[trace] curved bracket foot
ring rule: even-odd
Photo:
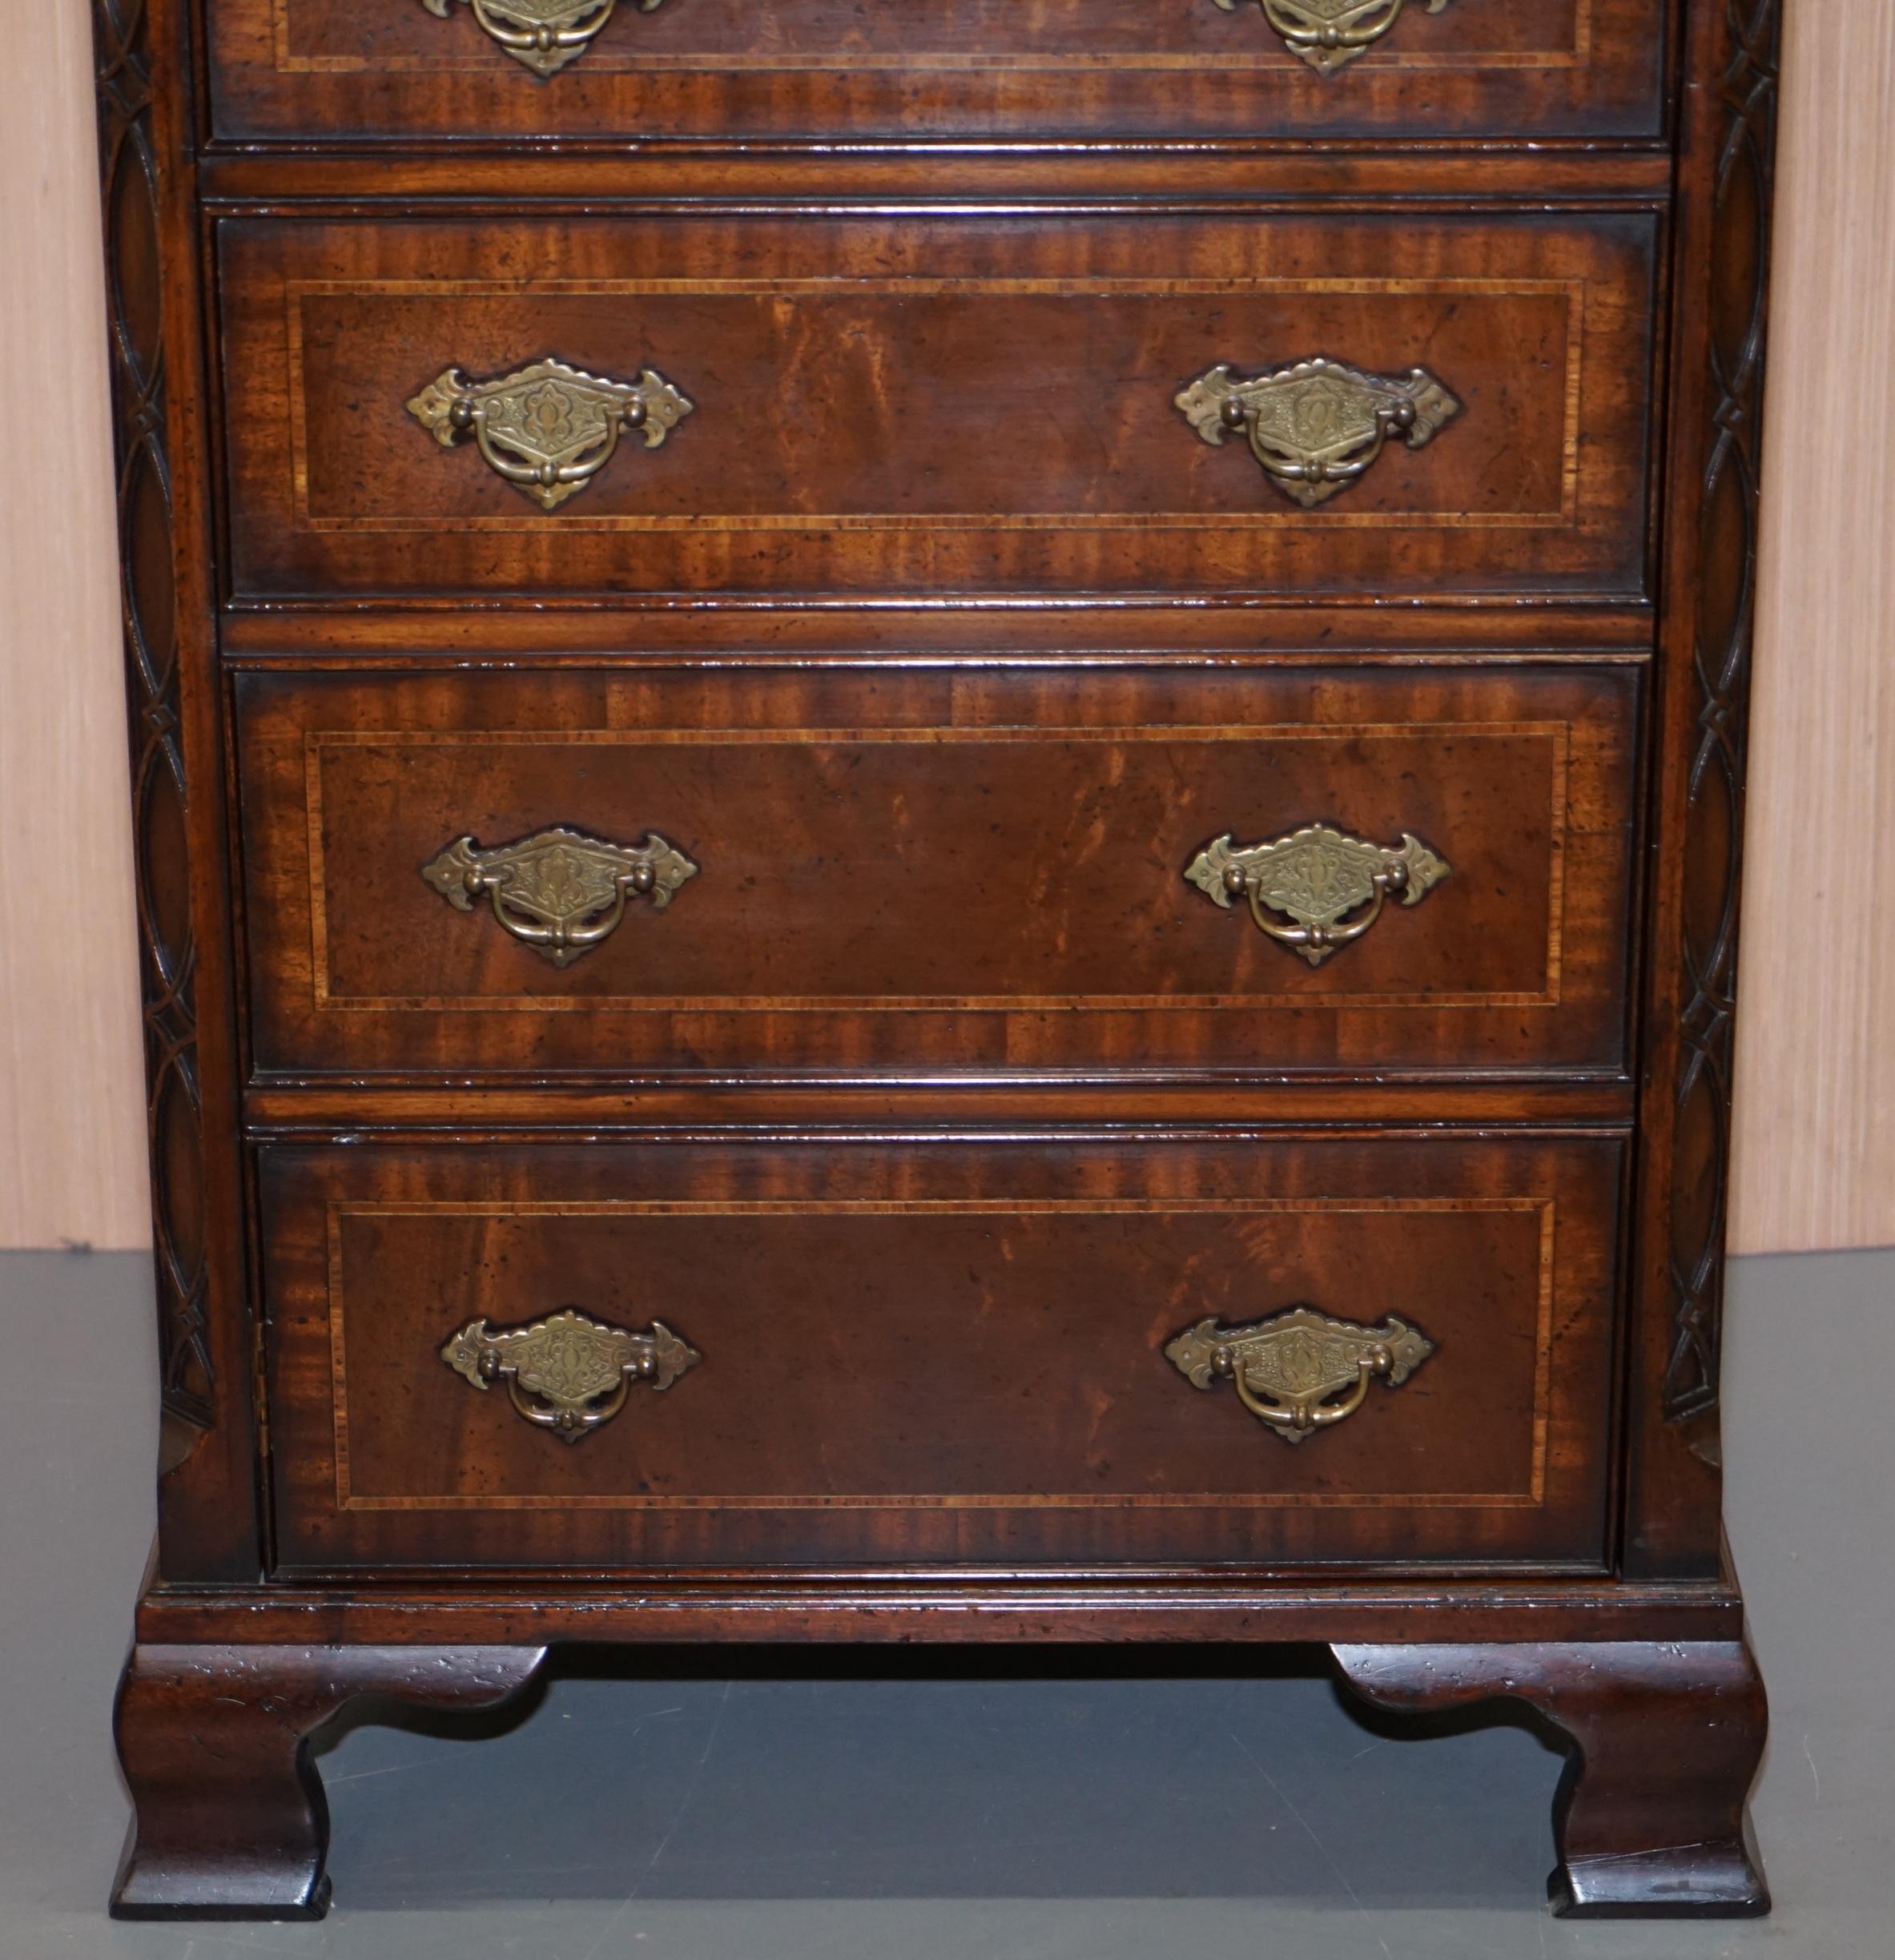
[[[1767,1711],[1762,1681],[1745,1643],[1611,1643],[1535,1645],[1336,1645],[1332,1650],[1346,1686],[1374,1708],[1396,1712],[1434,1713],[1494,1700],[1524,1704],[1559,1731],[1570,1755],[1554,1805],[1558,1863],[1547,1883],[1554,1911],[1563,1917],[1759,1917],[1771,1904],[1748,1832],[1746,1804],[1765,1742]]]
[[[139,1646],[134,1649],[122,1679],[115,1720],[120,1761],[135,1809],[132,1831],[114,1890],[111,1911],[118,1919],[279,1919],[321,1918],[328,1903],[327,1803],[307,1745],[311,1734],[356,1697],[376,1696],[442,1712],[497,1708],[525,1688],[544,1657],[545,1648],[493,1647]]]

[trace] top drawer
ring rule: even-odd
[[[1499,593],[1635,601],[1646,583],[1656,224],[1651,212],[1537,211],[1476,215],[1310,207],[1290,211],[642,211],[471,218],[455,206],[351,219],[227,219],[219,227],[232,594],[238,599],[478,597],[544,602],[603,594],[1253,594],[1442,599]]]
[[[734,136],[804,142],[842,135],[946,139],[1012,135],[1092,139],[1652,138],[1660,133],[1668,0],[931,0],[896,5],[849,0],[211,0],[211,56],[217,133],[235,139],[537,139]],[[1333,30],[1346,45],[1331,52],[1319,44]]]

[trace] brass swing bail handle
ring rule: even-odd
[[[485,381],[471,380],[456,366],[445,369],[404,405],[443,448],[454,449],[470,433],[488,467],[549,512],[581,490],[610,463],[625,432],[642,436],[646,449],[657,449],[695,405],[654,368],[645,368],[637,382],[617,382],[549,359]]]
[[[479,26],[497,44],[541,79],[546,79],[585,50],[612,18],[618,0],[465,0]],[[448,19],[453,0],[422,0],[422,3],[436,18]],[[661,0],[638,0],[641,11],[650,12],[661,4]]]
[[[1287,1443],[1298,1444],[1320,1429],[1335,1426],[1360,1410],[1374,1380],[1398,1387],[1434,1350],[1434,1343],[1400,1318],[1390,1314],[1378,1328],[1334,1319],[1307,1307],[1298,1307],[1261,1322],[1229,1328],[1209,1317],[1177,1337],[1165,1349],[1167,1357],[1194,1386],[1208,1391],[1223,1381],[1233,1384],[1244,1407]]]
[[[456,839],[420,870],[423,879],[459,912],[472,912],[477,900],[485,899],[495,920],[512,936],[561,968],[610,936],[620,927],[630,900],[639,898],[661,911],[700,867],[655,832],[635,846],[623,846],[577,831],[557,827],[492,849],[482,849],[470,835]]]
[[[1241,436],[1267,476],[1304,509],[1314,509],[1360,480],[1381,456],[1391,436],[1401,436],[1410,449],[1421,449],[1462,407],[1424,368],[1394,376],[1371,374],[1321,356],[1243,380],[1225,364],[1215,365],[1174,396],[1174,404],[1207,445],[1221,447],[1231,435]]]
[[[1319,823],[1263,844],[1237,846],[1228,832],[1206,846],[1186,869],[1185,878],[1222,909],[1243,898],[1257,928],[1316,968],[1374,927],[1391,895],[1408,908],[1418,904],[1437,883],[1450,875],[1450,866],[1411,833],[1404,833],[1398,846],[1381,847]]]
[[[513,1407],[522,1419],[573,1445],[619,1415],[635,1384],[664,1391],[703,1357],[660,1321],[642,1331],[621,1328],[566,1308],[542,1321],[508,1329],[494,1329],[481,1317],[452,1335],[439,1351],[442,1362],[482,1392],[504,1381]]]
[[[1354,0],[1354,4],[1320,3],[1320,0],[1258,0],[1267,22],[1293,51],[1320,74],[1331,74],[1386,36],[1401,18],[1406,0]],[[1437,15],[1445,10],[1449,0],[1426,0],[1426,12]],[[1237,12],[1239,0],[1214,0],[1222,11]]]

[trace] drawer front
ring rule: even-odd
[[[694,217],[675,213],[565,221],[230,221],[222,228],[233,584],[239,597],[472,595],[503,599],[633,592],[913,594],[1041,591],[1639,594],[1644,586],[1655,223],[1649,215],[911,216]]]
[[[1432,1137],[941,1144],[269,1146],[261,1157],[278,1559],[284,1571],[448,1564],[533,1567],[1162,1562],[1599,1564],[1603,1551],[1620,1144],[1611,1137],[1465,1141]],[[1249,1404],[1216,1369],[1219,1343],[1241,1356]]]
[[[796,670],[758,662],[738,672],[674,668],[444,675],[245,674],[238,684],[254,1056],[264,1075],[627,1073],[743,1069],[891,1075],[1084,1069],[1356,1072],[1489,1069],[1619,1071],[1624,1053],[1638,664],[1161,669],[1062,666]]]
[[[225,136],[312,138],[341,143],[385,138],[745,136],[811,140],[843,135],[948,138],[996,134],[1112,138],[1653,136],[1660,129],[1667,0],[1386,0],[1363,21],[1364,50],[1339,63],[1318,47],[1292,51],[1299,13],[1320,23],[1333,0],[1273,0],[1290,34],[1273,28],[1259,0],[944,0],[864,6],[858,0],[650,0],[572,5],[563,47],[509,50],[505,0],[489,5],[490,33],[461,0],[211,0],[211,64],[217,129]]]

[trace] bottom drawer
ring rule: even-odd
[[[1616,1137],[1238,1137],[1221,1133],[1169,1139],[693,1143],[272,1145],[260,1153],[277,1556],[284,1572],[409,1568],[1237,1563],[1598,1567],[1604,1553],[1621,1142]]]

